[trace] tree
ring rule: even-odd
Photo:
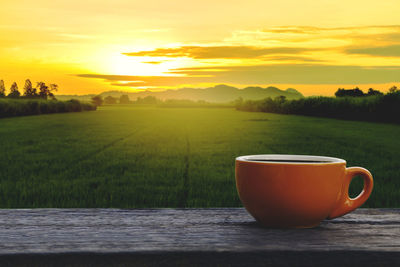
[[[129,96],[127,95],[121,95],[119,101],[120,104],[129,104],[130,102]]]
[[[2,80],[0,80],[0,98],[5,97],[6,95],[4,81]]]
[[[33,98],[38,96],[36,90],[36,88],[33,88],[31,81],[28,78],[25,82],[24,88],[24,92],[23,95],[28,98]]]
[[[275,97],[274,101],[280,103],[282,103],[286,101],[286,96],[284,96],[280,95],[280,96]]]
[[[399,90],[396,86],[392,86],[389,90],[389,92],[390,94],[398,92]]]
[[[369,96],[376,95],[383,95],[383,93],[378,90],[374,90],[373,88],[369,88],[367,95]]]
[[[111,96],[107,96],[104,100],[106,104],[116,104],[117,102],[117,98]]]
[[[92,97],[92,103],[96,106],[101,106],[103,104],[103,100],[102,96],[99,95],[97,96]]]
[[[36,87],[39,91],[39,97],[45,99],[47,99],[47,94],[48,90],[49,90],[47,85],[43,82],[37,82],[37,86]]]
[[[51,98],[55,100],[56,99],[54,94],[52,93],[58,91],[58,85],[56,84],[50,84],[50,90],[49,95]]]
[[[361,90],[357,87],[353,89],[348,89],[340,88],[335,92],[335,96],[338,97],[347,97],[345,96],[358,97],[363,96],[365,95],[362,90]]]
[[[8,97],[13,98],[19,98],[20,96],[20,92],[18,90],[18,86],[16,82],[15,82],[11,85],[10,92],[8,95]]]
[[[242,106],[244,101],[242,97],[238,97],[240,98],[235,99],[233,102],[234,105],[237,109]]]
[[[50,84],[50,87],[48,86],[43,82],[38,82],[36,87],[39,91],[39,97],[47,100],[49,96],[50,97],[53,99],[55,99],[55,97],[53,93],[51,92],[59,90],[58,89],[58,85],[54,84]]]
[[[147,96],[143,98],[139,97],[136,99],[136,103],[139,104],[156,104],[160,102],[161,101],[156,98],[157,97],[151,96]]]

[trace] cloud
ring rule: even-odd
[[[135,79],[139,79],[136,77],[141,77],[139,76],[119,75],[115,75],[97,74],[78,74],[75,76],[87,78],[92,78],[103,79],[109,81],[134,81]]]
[[[269,61],[288,61],[305,62],[320,62],[324,61],[322,60],[311,58],[300,56],[293,56],[287,55],[289,56],[270,56],[263,59],[265,59]]]
[[[133,57],[155,57],[143,63],[154,64],[159,64],[164,60],[173,61],[177,59],[184,61],[189,58],[188,63],[201,63],[203,67],[178,68],[167,71],[167,76],[135,76],[92,74],[79,74],[80,77],[103,79],[110,84],[117,86],[144,87],[149,86],[181,86],[189,84],[206,83],[259,84],[371,84],[400,82],[400,66],[396,66],[391,57],[400,57],[400,25],[385,25],[383,26],[344,27],[331,28],[296,26],[275,27],[261,30],[247,31],[234,31],[231,38],[224,39],[222,43],[214,43],[207,45],[184,45],[180,47],[168,48],[159,47],[149,51],[128,52],[122,54]],[[353,62],[351,66],[346,65],[350,57]],[[185,66],[179,62],[174,66]],[[375,56],[388,57],[376,59]],[[363,57],[353,55],[365,55]],[[240,59],[234,61],[228,59]],[[375,66],[363,66],[375,64]]]
[[[399,42],[400,25],[374,25],[370,26],[350,27],[333,27],[329,28],[321,27],[297,26],[288,26],[276,27],[254,30],[240,30],[232,32],[232,36],[223,40],[233,45],[244,45],[250,43],[254,46],[258,46],[268,44],[291,46],[295,43],[297,47],[328,48],[326,47],[339,48],[348,48],[345,46],[360,45],[358,44],[380,46],[393,44],[392,42]]]
[[[122,86],[177,86],[186,84],[205,83],[223,83],[246,84],[362,84],[379,83],[400,82],[400,67],[382,66],[371,67],[351,66],[339,66],[304,64],[276,64],[274,65],[240,66],[206,67],[182,68],[176,69],[170,73],[182,76],[138,76],[116,75],[92,74],[78,74],[79,77],[103,79],[115,85]]]
[[[299,34],[310,33],[314,33],[321,30],[323,28],[304,26],[281,26],[283,27],[278,27],[267,29],[262,30],[262,32],[273,33],[279,33],[277,34],[286,33]]]
[[[266,84],[270,83],[315,84],[351,84],[400,82],[400,67],[394,67],[380,66],[372,67],[350,66],[340,66],[301,64],[280,64],[278,65],[239,66],[231,67],[227,66],[218,68],[213,67],[213,71],[206,68],[186,68],[176,69],[175,73],[187,75],[214,75],[221,82],[226,81],[234,83],[255,83]]]
[[[93,39],[96,37],[89,35],[84,34],[68,33],[58,33],[57,35],[63,38],[70,39]]]
[[[135,32],[144,33],[152,33],[167,32],[171,30],[170,28],[151,28],[147,29],[140,29],[130,30],[128,31],[133,33]]]
[[[327,27],[305,26],[283,26],[264,29],[263,32],[289,33],[316,33],[326,31],[350,31],[354,32],[355,30],[358,31],[376,29],[391,29],[389,30],[395,29],[400,30],[400,25],[371,25],[369,26],[364,26],[342,27]]]
[[[212,82],[213,77],[204,77],[203,75],[187,77],[181,76],[144,76],[122,75],[116,75],[94,74],[78,74],[77,77],[91,78],[102,79],[111,84],[111,85],[136,87],[141,86],[177,86],[183,84],[191,83]]]
[[[384,25],[382,26],[342,27],[328,28],[304,26],[292,26],[274,27],[260,30],[248,31],[234,31],[231,37],[226,39],[219,45],[214,44],[206,45],[188,45],[172,48],[158,48],[148,51],[127,52],[122,54],[129,56],[136,57],[146,56],[149,57],[188,58],[200,60],[207,59],[249,59],[268,60],[268,57],[277,56],[311,56],[313,59],[309,57],[299,58],[302,62],[321,61],[318,57],[318,52],[324,52],[326,55],[332,53],[341,54],[345,57],[349,54],[362,53],[367,55],[369,51],[356,51],[364,47],[383,46],[392,46],[393,50],[397,49],[394,45],[400,44],[400,25]],[[363,47],[359,47],[361,43]]]
[[[400,57],[400,45],[391,45],[389,46],[370,47],[364,48],[347,49],[346,52],[352,54],[362,54],[375,56],[394,57]]]
[[[143,62],[141,63],[152,64],[160,64],[164,62],[165,61],[145,61],[147,62]]]
[[[140,56],[163,57],[187,57],[197,59],[206,59],[229,58],[233,59],[248,58],[256,58],[268,55],[277,54],[298,54],[312,49],[307,48],[285,47],[280,47],[266,48],[250,46],[183,46],[176,48],[158,48],[154,50],[148,51],[144,51],[124,53],[122,54],[129,56]]]

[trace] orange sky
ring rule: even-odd
[[[332,95],[338,87],[359,87],[366,90],[370,87],[383,90],[400,83],[400,5],[398,0],[372,1],[316,0],[248,1],[225,0],[183,1],[133,1],[129,0],[99,1],[70,1],[40,0],[36,1],[2,0],[0,14],[0,79],[4,79],[7,89],[14,80],[22,87],[25,79],[59,84],[59,94],[83,94],[114,90],[134,91],[143,89],[158,90],[188,86],[202,87],[223,83],[243,88],[250,85],[268,86],[272,85],[284,89],[291,87],[298,89],[305,95]]]

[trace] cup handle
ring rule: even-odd
[[[359,167],[351,167],[346,169],[345,177],[344,181],[340,198],[339,198],[335,208],[328,217],[328,219],[331,219],[342,216],[354,210],[362,205],[369,197],[372,191],[373,187],[373,178],[371,174],[367,169]],[[348,192],[351,181],[355,176],[362,176],[364,181],[364,185],[363,189],[359,195],[355,198],[350,198]]]

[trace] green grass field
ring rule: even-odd
[[[146,106],[136,107],[132,106],[105,106],[94,112],[57,114],[0,119],[0,208],[63,207],[118,207],[122,208],[145,207],[229,207],[241,205],[236,192],[234,174],[234,158],[239,155],[277,153],[327,155],[346,159],[349,166],[361,166],[370,170],[374,176],[375,188],[365,207],[400,207],[400,172],[399,168],[400,140],[400,125],[394,125],[276,114],[243,112],[225,108],[161,108]],[[358,190],[361,184],[357,184],[352,186],[353,191]]]

